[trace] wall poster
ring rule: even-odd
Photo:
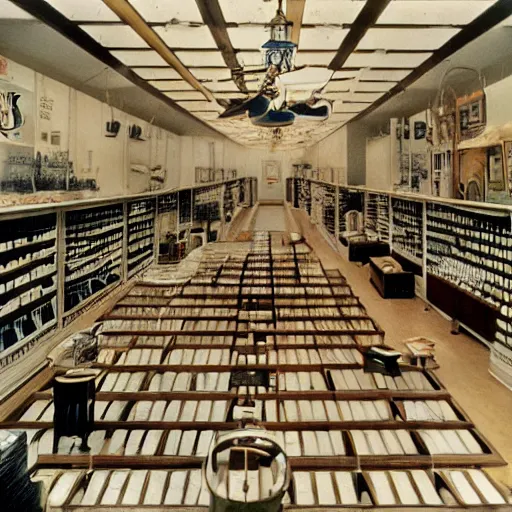
[[[269,186],[281,183],[281,166],[279,161],[263,161],[263,178],[267,186]]]

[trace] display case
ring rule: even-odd
[[[155,212],[156,202],[154,198],[137,201],[128,203],[128,276],[130,276],[148,265],[153,261],[155,236]]]
[[[56,295],[57,291],[56,239],[57,227],[57,217],[54,213],[7,220],[0,222],[0,353],[23,341],[35,340],[56,325],[57,313]]]
[[[423,202],[406,199],[392,198],[392,210],[393,214],[392,223],[392,242],[393,250],[418,265],[422,266],[423,250]]]
[[[335,186],[319,183],[311,183],[311,219],[316,223],[323,226],[330,235],[335,235],[336,198],[336,190]]]
[[[178,192],[165,194],[158,197],[158,259],[159,263],[167,263],[176,261],[177,257],[178,216]]]
[[[122,203],[99,207],[65,212],[65,237],[66,249],[64,291],[64,310],[68,313],[77,308],[87,299],[120,280],[122,273],[123,229],[124,219]]]
[[[388,195],[369,192],[367,195],[367,199],[365,221],[365,230],[368,235],[376,237],[380,241],[389,242],[389,223],[390,219],[389,214],[389,209],[390,203]]]
[[[299,208],[306,211],[309,214],[311,214],[311,206],[312,202],[311,193],[311,181],[307,179],[303,178],[295,178],[294,181],[295,186],[294,205],[295,208]]]
[[[363,227],[361,222],[356,219],[362,219],[364,211],[364,192],[340,187],[339,192],[339,228],[340,236],[347,232],[353,232],[357,231]]]

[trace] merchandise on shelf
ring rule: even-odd
[[[393,249],[407,257],[416,263],[422,265],[423,251],[423,203],[411,200],[392,198],[393,224],[392,241]]]
[[[102,207],[66,212],[66,253],[64,295],[64,308],[67,313],[87,299],[112,284],[120,280],[122,263],[123,225],[123,204],[117,204]]]
[[[56,298],[56,278],[57,274],[56,257],[56,247],[57,217],[54,213],[9,220],[0,222],[0,352],[22,341],[26,341],[30,338],[33,342],[48,331],[56,322],[57,309]]]
[[[155,199],[145,199],[128,203],[128,274],[129,276],[151,263],[153,261],[155,230]]]

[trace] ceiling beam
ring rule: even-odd
[[[499,0],[490,7],[475,19],[437,50],[425,61],[369,107],[360,113],[350,121],[355,121],[368,115],[393,97],[402,92],[430,70],[459,50],[512,15],[512,0]]]
[[[196,121],[203,127],[219,135],[225,136],[213,127],[202,120],[192,115],[186,110],[139,76],[130,68],[116,58],[105,48],[74,23],[44,0],[11,0],[11,2],[30,14],[72,42],[141,89],[150,94],[178,112]]]
[[[196,0],[196,2],[204,22],[208,27],[214,39],[217,46],[221,53],[226,64],[232,72],[233,78],[235,83],[241,92],[245,93],[249,92],[245,84],[244,76],[241,72],[243,69],[239,62],[234,48],[229,37],[226,26],[226,22],[220,6],[218,0]]]
[[[375,24],[382,13],[390,2],[390,0],[367,0],[351,27],[348,33],[342,42],[336,54],[329,65],[329,69],[333,70],[337,70],[341,68],[355,49],[370,27]]]
[[[298,45],[300,40],[300,34],[302,26],[303,18],[305,7],[306,0],[287,0],[287,4],[286,15],[287,20],[293,24],[292,26],[291,41]]]
[[[126,0],[102,0],[118,17],[128,25],[154,50],[171,66],[177,71],[179,75],[195,89],[202,93],[208,101],[216,101],[210,91],[201,84],[190,71],[169,48],[165,43],[147,23],[131,4]]]

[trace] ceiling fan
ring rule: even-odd
[[[256,95],[245,99],[218,100],[218,103],[227,109],[218,117],[222,119],[245,116],[247,114],[252,123],[257,126],[274,128],[293,125],[297,119],[319,121],[324,121],[329,117],[332,111],[332,104],[327,100],[321,98],[319,94],[331,79],[333,72],[326,69],[302,67],[298,68],[293,64],[298,45],[290,41],[291,24],[286,18],[282,9],[282,0],[279,0],[278,8],[276,14],[269,24],[272,37],[262,47],[265,58],[265,67],[257,70],[233,70],[233,79],[238,84],[245,74],[253,74],[259,72],[265,72],[265,76],[259,91]]]

